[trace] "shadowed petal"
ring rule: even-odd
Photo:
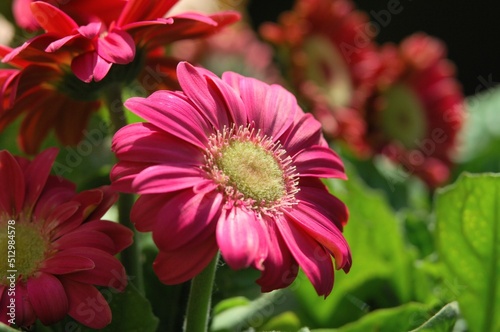
[[[312,177],[331,178],[348,179],[345,173],[343,164],[340,158],[334,151],[327,147],[319,146],[313,146],[298,153],[294,158],[294,163],[300,176],[303,177],[311,176]]]
[[[25,196],[25,184],[24,175],[19,165],[12,155],[7,150],[2,150],[0,153],[0,182],[3,188],[0,189],[0,210],[10,216],[14,216],[22,210]]]
[[[194,195],[192,191],[188,189],[176,195],[167,202],[159,212],[158,220],[153,231],[153,238],[159,249],[166,251],[172,251],[181,247],[192,241],[202,241],[214,233],[217,219],[220,213],[220,208],[222,201],[222,195],[213,193],[208,195],[202,194]]]
[[[59,321],[62,320],[68,311],[69,305],[66,293],[59,279],[52,275],[44,273],[40,273],[35,277],[29,278],[27,282],[27,289],[29,300],[37,316],[44,325],[50,325]]]
[[[108,33],[105,37],[98,39],[97,46],[96,50],[99,56],[105,60],[111,63],[121,64],[125,64],[129,63],[134,59],[135,55],[135,44],[133,39],[127,32],[118,29],[114,29]]]
[[[264,262],[264,268],[260,278],[256,281],[261,287],[261,292],[267,292],[289,286],[295,279],[297,275],[299,267],[275,225],[274,221],[268,221],[268,226],[267,230],[270,238],[269,242],[270,246],[266,260]]]
[[[326,252],[322,245],[317,242],[307,234],[305,234],[297,227],[283,219],[275,219],[279,230],[292,254],[313,285],[317,293],[326,297],[331,291],[333,287],[334,277],[332,260],[330,254]]]
[[[262,270],[264,261],[267,256],[269,247],[269,239],[263,224],[263,220],[257,217],[255,212],[234,207],[227,211],[223,211],[217,223],[216,235],[218,244],[220,248],[222,257],[233,269],[241,269],[252,265],[256,268]]]
[[[153,264],[153,267],[156,274],[162,282],[168,285],[178,284],[191,279],[202,271],[210,262],[214,257],[218,250],[215,238],[212,236],[203,241],[188,243],[190,244],[173,251],[166,252],[160,251]]]
[[[70,280],[65,278],[61,280],[69,300],[69,310],[68,314],[77,321],[93,329],[102,329],[110,323],[112,318],[111,311],[108,304],[103,296],[94,286]]]

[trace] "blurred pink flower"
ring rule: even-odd
[[[395,162],[404,166],[409,172],[418,176],[430,186],[434,188],[444,183],[449,177],[452,164],[452,156],[457,146],[457,135],[461,128],[464,116],[464,99],[459,82],[456,78],[455,67],[446,57],[446,46],[442,42],[423,33],[417,33],[402,41],[399,46],[388,44],[383,46],[381,53],[384,60],[384,67],[378,78],[378,88],[369,99],[364,109],[368,128],[365,140],[374,153],[383,153]]]
[[[185,60],[191,63],[195,63],[217,74],[221,74],[226,71],[232,71],[247,76],[255,78],[270,84],[283,82],[279,71],[274,62],[274,52],[272,47],[260,40],[252,28],[242,22],[226,28],[219,33],[204,39],[190,40],[183,40],[172,44],[172,54],[177,58]]]
[[[49,174],[58,150],[53,148],[44,151],[31,161],[13,156],[7,151],[0,151],[0,226],[2,230],[0,237],[0,251],[5,259],[1,260],[0,285],[0,321],[7,323],[10,318],[8,305],[15,300],[15,322],[17,326],[27,327],[35,323],[37,318],[46,326],[60,321],[68,314],[77,321],[92,328],[102,328],[111,322],[111,311],[105,299],[95,286],[111,287],[122,291],[128,283],[123,266],[114,256],[132,243],[132,231],[118,224],[100,219],[117,198],[116,194],[106,187],[75,193],[75,185],[63,179]],[[7,258],[8,243],[12,238],[15,243],[16,255],[14,265],[8,265]],[[10,293],[11,283],[15,283],[15,294]],[[98,309],[92,303],[99,303]],[[17,270],[13,274],[10,270]],[[89,310],[93,315],[89,316]]]
[[[277,47],[277,54],[284,70],[284,75],[307,110],[312,112],[321,123],[326,134],[331,138],[340,139],[350,146],[358,153],[363,154],[365,149],[363,137],[367,126],[359,111],[376,84],[376,79],[381,67],[381,62],[367,15],[355,9],[354,3],[350,0],[296,0],[293,9],[282,14],[277,23],[265,23],[260,28],[261,35]]]
[[[288,286],[295,278],[300,265],[319,294],[326,296],[332,291],[334,276],[333,256],[336,268],[348,272],[352,263],[348,244],[340,232],[348,219],[347,207],[329,192],[319,178],[346,178],[341,160],[328,146],[322,136],[320,123],[300,109],[293,95],[278,85],[268,85],[260,81],[231,72],[224,73],[221,79],[210,72],[184,62],[179,64],[177,70],[182,92],[159,91],[146,98],[130,98],[125,104],[129,109],[150,122],[132,124],[123,128],[114,136],[112,147],[119,161],[111,171],[112,185],[115,190],[142,194],[134,206],[131,217],[139,231],[152,231],[154,240],[160,251],[154,263],[154,269],[161,280],[166,284],[180,283],[197,275],[212,260],[218,249],[229,266],[238,269],[251,266],[263,272],[258,282],[264,292]]]

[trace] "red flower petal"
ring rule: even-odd
[[[3,188],[0,191],[0,208],[2,212],[7,214],[7,216],[16,216],[22,209],[25,197],[25,182],[24,175],[19,165],[12,155],[7,150],[2,150],[0,153],[0,182]]]
[[[102,329],[110,323],[112,318],[112,313],[106,300],[103,296],[94,286],[62,278],[61,281],[69,300],[69,310],[68,314],[77,321],[93,329]]]
[[[213,236],[203,241],[192,242],[188,245],[173,251],[165,252],[160,251],[153,264],[154,271],[162,282],[168,285],[177,284],[184,282],[192,278],[201,272],[210,262],[214,257],[218,250],[215,238]]]
[[[33,307],[33,309],[37,316],[44,325],[50,325],[63,319],[68,312],[69,306],[68,299],[64,289],[59,279],[52,275],[41,272],[34,277],[28,279],[27,284],[27,289],[29,300]]]

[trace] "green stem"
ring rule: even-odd
[[[210,311],[212,292],[216,269],[219,258],[219,252],[216,255],[206,268],[198,275],[192,279],[190,291],[188,300],[187,311],[184,329],[185,332],[207,332]]]
[[[144,293],[143,278],[142,269],[140,261],[139,236],[135,228],[130,219],[130,215],[134,200],[134,194],[121,194],[118,198],[118,213],[119,223],[134,231],[133,243],[127,248],[121,252],[121,260],[132,283],[141,293]],[[113,85],[108,88],[105,100],[108,110],[112,127],[112,134],[116,133],[119,129],[128,124],[125,115],[122,97],[121,85]]]

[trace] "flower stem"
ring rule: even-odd
[[[130,214],[134,200],[133,194],[125,194],[121,193],[118,200],[118,214],[119,222],[133,231],[134,233],[133,243],[127,248],[121,252],[121,260],[132,283],[141,293],[144,293],[143,278],[142,269],[140,261],[139,236],[135,228],[130,219]],[[105,97],[106,104],[110,117],[112,128],[112,134],[116,133],[119,129],[127,125],[127,121],[125,115],[122,97],[122,90],[120,85],[112,85],[107,90]]]
[[[212,292],[216,269],[219,258],[219,253],[217,253],[213,259],[205,269],[198,275],[192,279],[188,301],[187,310],[184,328],[185,332],[207,332],[210,311]]]

